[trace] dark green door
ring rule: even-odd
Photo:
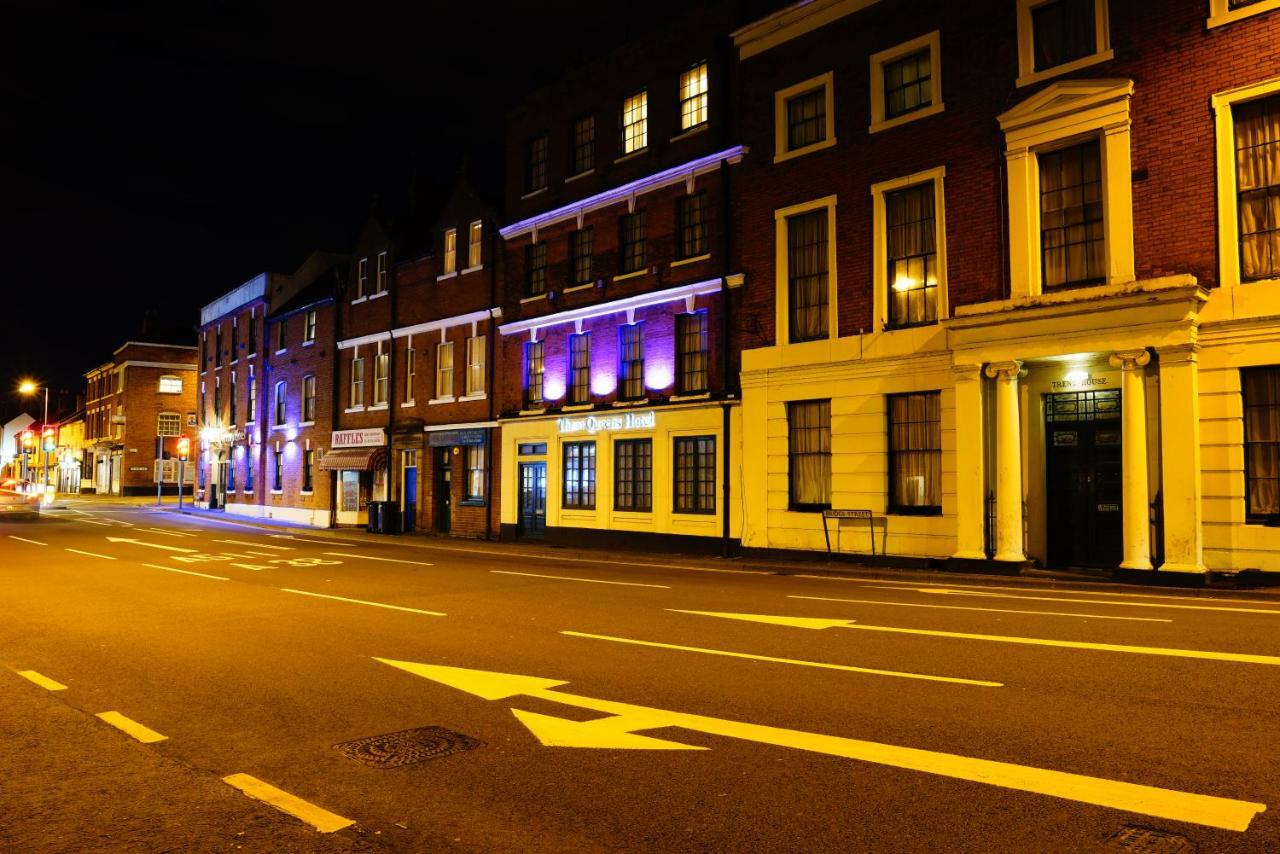
[[[1048,560],[1052,567],[1116,568],[1123,556],[1122,522],[1121,393],[1117,390],[1051,394],[1046,396],[1046,461]]]

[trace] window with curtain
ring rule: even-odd
[[[620,217],[620,268],[622,273],[638,272],[646,266],[646,211],[637,211]]]
[[[593,231],[591,226],[571,232],[569,237],[571,270],[574,284],[586,284],[591,282],[593,277],[592,263],[593,247]]]
[[[789,299],[789,340],[793,343],[827,338],[828,333],[828,258],[827,209],[816,210],[787,218],[787,236]]]
[[[788,404],[788,421],[790,508],[797,510],[819,510],[831,507],[831,400],[793,401]]]
[[[314,423],[316,414],[316,377],[313,375],[308,375],[303,378],[302,391],[302,421],[308,423]]]
[[[367,295],[368,291],[368,257],[363,257],[359,259],[357,267],[357,289],[356,298],[361,298]]]
[[[363,406],[365,395],[364,359],[359,357],[353,357],[351,365],[350,402],[351,407]]]
[[[544,395],[543,386],[544,374],[543,341],[533,341],[525,343],[524,350],[524,367],[525,373],[524,380],[525,406],[534,407],[542,404]]]
[[[571,175],[578,175],[595,168],[595,150],[594,146],[595,128],[594,116],[584,116],[573,123],[573,147],[571,167]]]
[[[596,486],[596,445],[594,441],[568,442],[563,445],[564,460],[563,508],[595,510]]]
[[[614,470],[615,510],[635,512],[649,512],[652,508],[652,439],[641,439],[619,440],[614,443]]]
[[[897,327],[931,323],[937,321],[938,297],[937,290],[935,196],[933,181],[885,194],[885,205],[889,293],[888,298],[888,325]]]
[[[1241,374],[1244,432],[1245,494],[1247,521],[1275,525],[1280,524],[1280,366],[1242,368]]]
[[[1039,72],[1094,54],[1096,50],[1097,34],[1095,26],[1095,0],[1051,0],[1032,8],[1031,14],[1034,48],[1034,69]]]
[[[390,352],[380,352],[375,357],[375,370],[373,396],[373,405],[377,406],[386,405],[389,399],[389,382]]]
[[[681,394],[695,394],[708,391],[708,361],[707,310],[700,310],[695,312],[676,315],[677,381],[677,391]]]
[[[467,338],[467,370],[465,384],[465,393],[469,395],[482,394],[485,390],[485,350],[486,336],[474,336]]]
[[[886,119],[895,118],[929,106],[933,103],[931,50],[927,48],[908,56],[885,63],[883,67],[884,91],[884,115]]]
[[[644,396],[644,359],[642,322],[619,325],[619,398],[624,399],[637,399]]]
[[[701,63],[682,74],[680,80],[680,100],[681,130],[688,130],[705,123],[708,118],[708,67],[706,63]]]
[[[526,270],[525,275],[525,288],[526,296],[536,296],[546,293],[547,289],[546,273],[547,257],[547,245],[544,241],[526,246],[525,253]]]
[[[454,389],[454,375],[453,342],[442,342],[437,345],[436,352],[436,386],[435,395],[436,399],[452,398]]]
[[[273,424],[279,426],[285,424],[286,420],[287,401],[286,396],[286,384],[283,380],[275,384],[274,411],[274,415]]]
[[[413,403],[415,399],[416,375],[416,349],[410,346],[406,350],[405,393],[405,403]]]
[[[789,98],[786,102],[787,120],[787,150],[795,150],[827,140],[826,91],[823,85],[814,89]]]
[[[644,149],[647,145],[647,92],[643,91],[625,99],[622,105],[620,125],[621,131],[621,150],[624,155]]]
[[[549,137],[543,134],[528,141],[526,167],[526,192],[534,192],[546,188],[548,179],[547,167],[549,144]]]
[[[1099,141],[1095,139],[1067,148],[1039,154],[1042,279],[1044,289],[1102,283],[1105,279],[1104,213]]]
[[[716,453],[714,436],[692,436],[688,437],[676,437],[673,444],[674,484],[673,511],[679,513],[715,514],[716,510]]]
[[[570,404],[580,404],[590,402],[590,342],[589,333],[579,333],[569,335],[570,354],[569,399]]]
[[[468,263],[468,268],[475,268],[480,266],[482,258],[482,245],[483,225],[482,221],[477,220],[470,223],[469,228]]]
[[[1233,106],[1237,171],[1241,281],[1280,278],[1280,94]]]
[[[456,272],[457,268],[457,233],[456,228],[449,228],[444,230],[443,265],[443,274],[446,275]]]
[[[677,201],[677,254],[680,259],[693,258],[707,253],[707,203],[705,191],[681,197]]]
[[[903,514],[937,514],[941,512],[941,467],[942,463],[940,392],[889,395],[887,399],[889,439],[889,512]]]
[[[464,497],[464,501],[479,502],[485,500],[485,446],[472,445],[466,447]]]

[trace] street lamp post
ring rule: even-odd
[[[44,487],[47,495],[49,484],[49,459],[50,451],[43,441],[43,433],[48,427],[48,410],[49,388],[47,384],[43,385],[44,396],[44,414],[42,424],[42,442],[44,454]],[[18,390],[25,395],[35,394],[37,387],[33,381],[28,380],[21,383]]]

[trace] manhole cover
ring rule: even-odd
[[[1185,837],[1171,832],[1127,824],[1109,838],[1108,842],[1111,847],[1138,854],[1183,854],[1197,850],[1194,843]]]
[[[336,749],[350,758],[374,768],[391,768],[414,764],[483,746],[482,742],[465,735],[441,727],[429,726],[359,739],[334,745]]]

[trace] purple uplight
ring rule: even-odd
[[[671,388],[674,382],[674,368],[671,356],[665,354],[654,357],[647,357],[645,363],[645,387],[652,391],[663,391]]]

